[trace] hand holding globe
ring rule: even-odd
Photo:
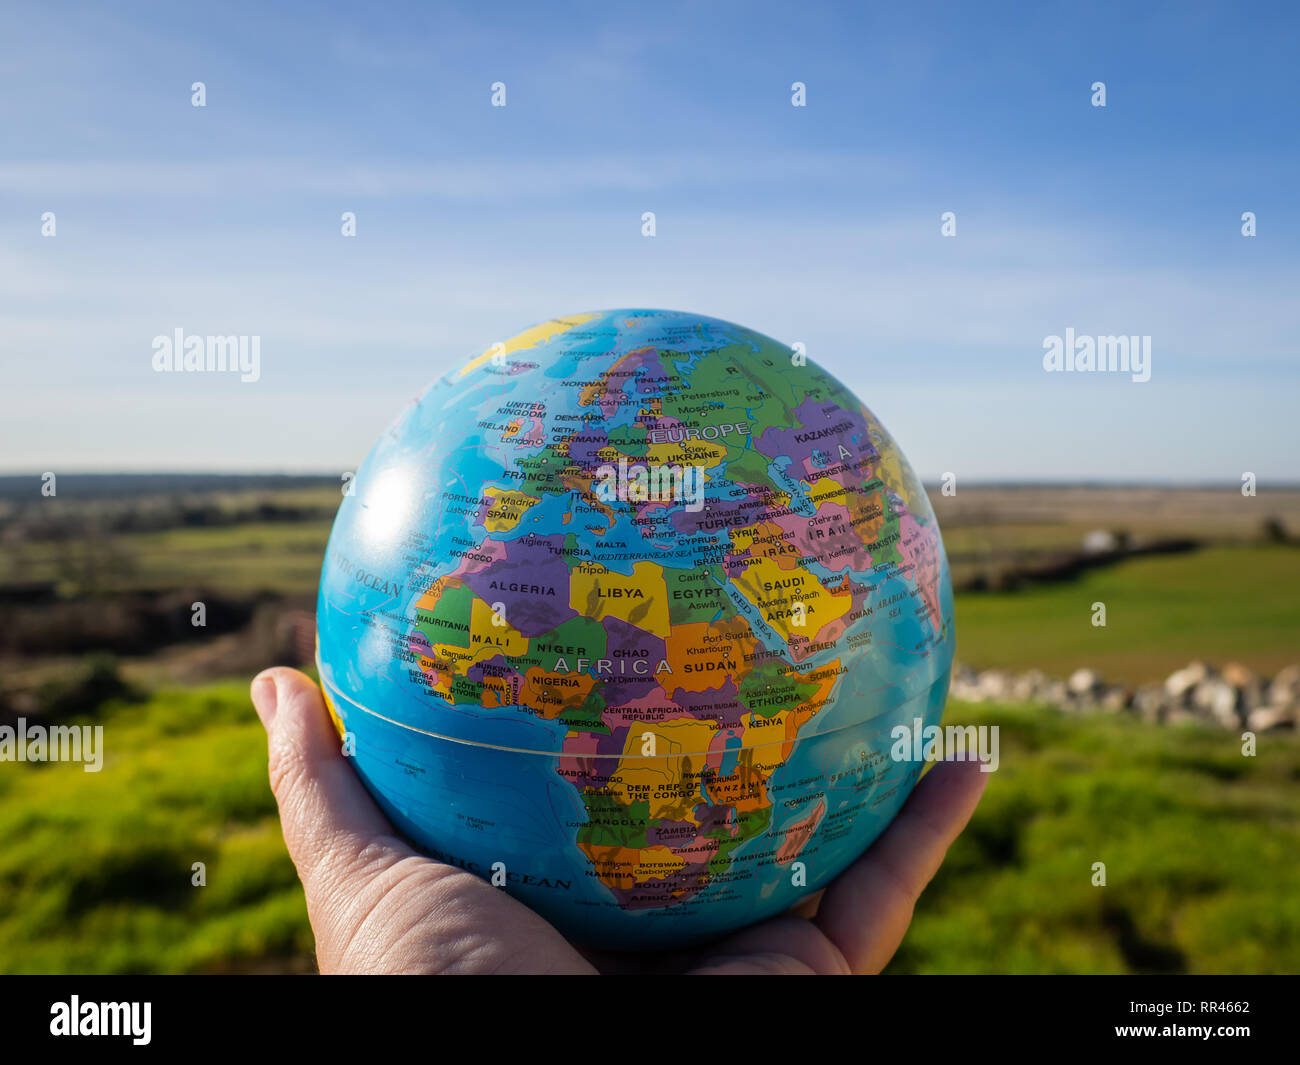
[[[309,678],[291,669],[274,669],[254,679],[251,696],[268,733],[270,773],[288,849],[302,879],[322,973],[575,973],[643,971],[652,963],[663,971],[771,974],[877,972],[889,961],[906,931],[917,898],[939,866],[948,847],[968,822],[988,779],[973,762],[939,762],[922,779],[896,819],[870,849],[827,888],[810,916],[778,915],[709,946],[656,958],[585,951],[574,946],[530,909],[472,873],[427,859],[398,837],[344,758],[317,688]]]
[[[922,730],[933,731],[943,712],[954,649],[952,595],[942,539],[926,493],[883,425],[845,386],[793,348],[730,322],[675,311],[613,310],[554,318],[488,350],[436,381],[406,408],[371,451],[339,507],[323,566],[316,617],[321,693],[349,761],[384,816],[436,868],[458,868],[508,892],[570,938],[597,949],[660,950],[707,942],[786,911],[832,883],[893,821],[923,771]],[[895,743],[900,729],[919,742]]]

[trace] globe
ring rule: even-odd
[[[349,483],[329,539],[319,590],[317,663],[322,688],[345,752],[376,801],[403,834],[429,856],[476,873],[527,904],[576,941],[614,949],[666,948],[714,937],[783,911],[828,883],[871,844],[899,810],[924,766],[906,737],[940,722],[953,657],[953,607],[946,555],[926,493],[889,434],[848,389],[793,347],[716,318],[664,310],[618,309],[558,317],[492,346],[436,381],[402,411]]]

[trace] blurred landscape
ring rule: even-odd
[[[75,764],[6,764],[0,772],[0,879],[9,903],[0,914],[0,972],[140,972],[313,971],[312,942],[300,888],[284,850],[265,772],[265,742],[246,695],[248,678],[268,665],[312,662],[316,581],[341,485],[334,477],[60,474],[55,497],[43,498],[39,476],[0,477],[0,722],[105,724],[105,772],[88,774]],[[1185,714],[1071,713],[999,690],[983,703],[950,701],[946,721],[1001,725],[1001,765],[974,820],[918,907],[916,920],[891,972],[1296,972],[1300,967],[1300,745],[1289,706],[1258,737],[1258,756],[1242,757],[1241,731],[1198,718],[1190,695]],[[973,671],[1040,672],[1063,681],[1085,669],[1126,688],[1158,685],[1194,660],[1260,690],[1300,658],[1300,488],[1266,489],[1250,498],[1227,486],[962,486],[950,497],[931,485],[957,592],[958,659]],[[1105,891],[1089,882],[1094,861],[1108,865]],[[189,884],[194,862],[206,863],[207,887]],[[1097,601],[1106,605],[1106,626],[1090,622]],[[206,625],[191,623],[201,602]]]

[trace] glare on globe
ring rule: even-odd
[[[896,736],[940,722],[953,658],[953,606],[946,556],[928,497],[885,428],[849,390],[794,348],[734,324],[686,312],[624,309],[558,317],[489,348],[426,388],[375,445],[341,503],[325,557],[317,612],[320,681],[351,762],[387,816],[425,854],[470,870],[526,903],[575,940],[611,948],[664,948],[712,937],[779,913],[825,885],[861,854],[893,819],[923,768]],[[869,381],[872,351],[851,354]]]

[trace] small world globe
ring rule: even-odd
[[[489,348],[428,386],[380,438],[344,493],[325,556],[317,610],[319,679],[346,754],[386,816],[426,855],[474,872],[524,902],[576,941],[612,949],[659,949],[705,940],[782,912],[828,883],[868,847],[897,814],[924,766],[899,739],[940,723],[954,649],[952,592],[941,535],[925,491],[885,428],[847,388],[793,347],[716,318],[663,310],[620,309],[558,317]],[[869,372],[869,352],[853,356]]]

